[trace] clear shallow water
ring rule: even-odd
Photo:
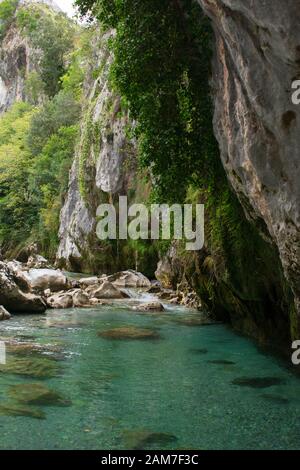
[[[222,325],[188,326],[176,321],[192,314],[174,307],[164,314],[137,314],[122,307],[102,307],[92,309],[80,309],[64,311],[49,311],[46,316],[15,316],[11,321],[0,323],[0,335],[8,340],[17,337],[19,341],[43,344],[43,352],[7,352],[7,364],[19,359],[31,361],[27,373],[35,362],[54,366],[56,377],[41,378],[8,373],[7,366],[1,366],[0,379],[0,407],[11,403],[11,389],[13,385],[37,383],[59,392],[73,404],[65,407],[55,406],[27,405],[26,409],[41,410],[44,414],[44,420],[26,416],[12,416],[0,415],[1,449],[121,449],[133,447],[171,449],[300,449],[300,381],[274,357],[262,354],[251,341],[238,336]],[[97,336],[97,332],[126,325],[157,329],[162,338],[155,340],[109,340]],[[266,377],[281,378],[284,382],[265,388],[252,388],[232,384],[233,380],[242,377]],[[211,361],[225,360],[235,364],[219,364]]]

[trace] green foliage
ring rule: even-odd
[[[72,50],[75,31],[75,26],[65,15],[55,12],[45,5],[27,5],[17,11],[17,22],[18,26],[30,40],[34,48],[38,51],[36,60],[39,64],[41,79],[44,84],[44,89],[47,95],[51,97],[55,95],[61,87],[61,78],[66,72],[66,58],[68,53]]]
[[[30,106],[24,103],[17,103],[0,120],[0,210],[0,244],[7,248],[18,245],[24,238],[29,236],[32,225],[36,220],[36,213],[34,208],[31,203],[31,194],[27,184],[32,157],[26,145],[26,140],[31,118],[34,112]]]
[[[2,0],[0,4],[0,38],[1,40],[4,36],[7,30],[13,21],[16,10],[18,4],[18,0]]]
[[[29,73],[26,79],[25,84],[25,92],[27,100],[29,103],[35,106],[39,104],[41,99],[44,95],[44,84],[40,76],[37,72],[34,71]]]
[[[168,1],[170,0],[146,0],[142,2],[130,0],[102,0],[97,2],[77,0],[83,14],[92,11],[106,27],[116,27],[117,34],[111,43],[115,59],[111,72],[112,82],[121,95],[125,98],[129,106],[131,115],[137,122],[136,133],[139,140],[140,160],[145,167],[150,167],[156,182],[155,191],[157,199],[180,202],[184,200],[187,188],[192,181],[201,179],[207,183],[215,181],[219,160],[217,148],[212,129],[212,110],[209,86],[211,51],[211,31],[208,19],[204,17],[198,4],[192,0]]]
[[[39,142],[40,146],[39,152],[35,153],[28,143],[29,137],[32,132],[32,124],[41,113],[26,103],[21,102],[16,104],[0,118],[0,244],[4,250],[9,252],[24,244],[32,237],[39,242],[44,253],[50,257],[54,255],[58,240],[59,214],[63,197],[67,188],[69,169],[72,161],[77,134],[77,125],[74,125],[75,118],[66,126],[60,125],[61,121],[42,136]],[[37,146],[33,149],[37,151]]]
[[[74,148],[78,131],[77,125],[66,127],[60,127],[57,132],[51,135],[42,150],[40,155],[35,159],[30,172],[29,183],[29,187],[32,192],[34,206],[38,208],[39,212],[39,223],[35,231],[35,238],[39,240],[43,252],[48,254],[50,258],[54,257],[58,243],[59,217],[62,201],[66,193],[68,185],[69,170],[74,154]]]
[[[81,108],[80,104],[76,99],[71,91],[66,91],[62,90],[52,100],[47,102],[33,117],[31,122],[30,129],[28,136],[28,145],[33,155],[37,155],[41,152],[49,137],[53,134],[57,132],[59,128],[70,126],[80,118]]]

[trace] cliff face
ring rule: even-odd
[[[126,194],[133,183],[135,172],[135,145],[126,135],[126,130],[130,124],[127,114],[122,108],[120,98],[110,90],[108,83],[108,74],[112,59],[107,47],[107,42],[111,33],[102,35],[95,34],[93,48],[95,52],[94,62],[87,71],[84,87],[86,96],[81,126],[80,140],[70,174],[69,190],[61,213],[59,237],[60,242],[57,254],[58,263],[72,269],[82,270],[105,269],[105,261],[99,264],[97,257],[102,246],[96,238],[96,211],[99,204],[111,201],[119,195]],[[93,79],[94,71],[101,71],[97,79]]]
[[[300,106],[294,105],[291,100],[293,81],[300,78],[300,2],[293,0],[282,1],[278,0],[198,0],[213,22],[216,40],[213,80],[213,89],[215,108],[214,127],[221,151],[221,158],[229,179],[248,216],[259,228],[263,219],[267,229],[263,233],[277,245],[286,276],[293,290],[298,308],[300,295],[300,187],[299,183],[300,177],[299,159],[300,151]]]
[[[4,112],[16,101],[26,101],[25,85],[26,77],[30,72],[34,70],[34,65],[32,61],[32,52],[27,38],[23,37],[15,25],[12,25],[7,32],[0,46],[0,114]]]

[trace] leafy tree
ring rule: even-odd
[[[0,4],[0,38],[1,40],[4,36],[7,30],[11,24],[14,18],[15,12],[18,4],[18,0],[2,0]]]
[[[48,96],[52,97],[60,90],[61,86],[60,80],[66,71],[66,55],[71,52],[73,45],[73,41],[76,28],[75,24],[63,14],[54,12],[45,5],[26,5],[17,11],[17,24],[30,39],[33,46],[37,51],[36,57],[40,70],[41,79],[44,83],[44,89]]]
[[[28,137],[28,145],[33,155],[37,155],[41,152],[49,137],[57,132],[60,127],[67,127],[73,124],[80,118],[81,106],[75,98],[72,91],[66,91],[62,90],[52,100],[47,102],[33,117],[30,126]]]

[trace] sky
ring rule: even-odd
[[[75,12],[75,8],[73,6],[73,0],[55,0],[55,2],[61,9],[71,17],[72,17]]]

